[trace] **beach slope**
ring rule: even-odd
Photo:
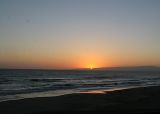
[[[54,97],[33,98],[24,99],[0,102],[0,113],[3,114],[13,114],[11,113],[18,114],[53,114],[54,112],[58,113],[67,112],[98,112],[100,113],[107,112],[110,114],[117,114],[121,113],[132,114],[146,114],[153,113],[157,114],[160,113],[160,88],[159,86],[155,86],[153,87],[144,87],[128,89],[112,91],[104,93],[80,93],[65,95]]]

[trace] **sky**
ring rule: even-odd
[[[149,65],[160,66],[160,0],[0,0],[0,68],[34,68],[65,69],[76,68],[103,67],[126,66],[142,66]]]

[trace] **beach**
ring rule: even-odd
[[[152,86],[150,87],[143,87],[127,89],[118,90],[110,91],[106,91],[100,92],[100,89],[99,91],[91,92],[87,92],[71,94],[53,97],[45,97],[29,98],[17,100],[12,100],[8,101],[0,102],[0,113],[3,114],[49,114],[67,112],[96,112],[101,113],[103,112],[111,114],[117,114],[121,113],[132,114],[143,114],[156,113],[156,114],[160,113],[160,86]]]

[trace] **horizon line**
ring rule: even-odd
[[[1,67],[3,68],[0,68],[0,70],[90,70],[90,68],[12,68],[8,67],[7,69],[7,67],[5,68]],[[160,65],[137,65],[135,66],[119,66],[105,67],[96,67],[91,70],[105,69],[108,70],[106,69],[110,69],[114,68],[112,69],[117,68],[135,68],[142,67],[140,68],[147,67],[149,68],[150,67],[154,68],[152,67],[156,68],[160,68]]]

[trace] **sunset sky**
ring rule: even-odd
[[[58,69],[79,68],[100,67],[127,66],[155,65],[160,67],[160,0],[0,0],[0,68],[49,68]]]

